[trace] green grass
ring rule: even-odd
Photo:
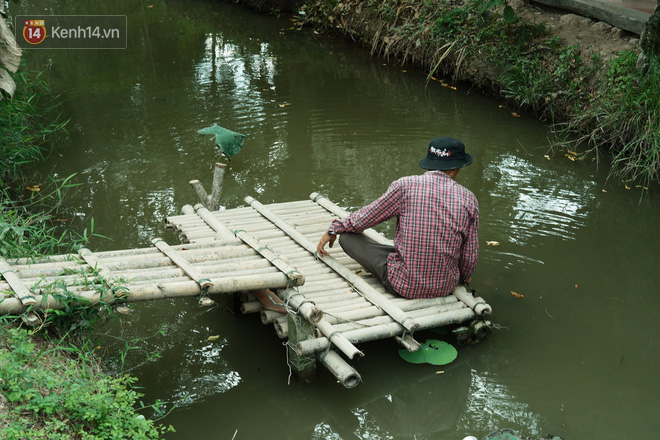
[[[8,410],[5,414],[0,414],[0,437],[7,440],[63,440],[158,439],[173,428],[160,426],[140,414],[136,414],[135,409],[140,407],[140,395],[134,388],[136,379],[129,376],[114,377],[104,373],[89,350],[83,349],[57,341],[54,345],[42,343],[40,349],[33,341],[33,335],[24,329],[0,327],[0,339],[4,341],[0,347],[0,390],[6,399]],[[151,411],[152,407],[141,407]]]
[[[611,62],[599,93],[592,101],[590,106],[576,113],[570,121],[557,128],[564,137],[570,137],[572,141],[561,141],[556,144],[570,148],[576,144],[587,145],[595,155],[602,145],[610,146],[612,161],[609,177],[615,177],[630,181],[638,181],[647,187],[651,181],[660,181],[660,71],[657,63],[652,63],[648,72],[644,75],[636,69],[637,54],[633,52],[624,52]]]
[[[22,328],[21,316],[0,316],[0,440],[62,440],[157,439],[173,428],[159,425],[136,411],[146,411],[147,416],[155,414],[157,419],[164,416],[161,403],[144,406],[135,387],[136,379],[127,375],[110,375],[105,372],[94,351],[91,331],[95,325],[114,316],[111,306],[105,303],[91,307],[72,294],[63,283],[57,282],[41,286],[42,294],[54,296],[63,306],[43,311],[29,309],[25,312],[39,315],[39,326],[29,331]],[[57,102],[40,79],[20,73],[13,76],[18,86],[13,99],[0,99],[0,256],[9,260],[21,258],[35,259],[48,255],[72,253],[94,236],[94,221],[80,233],[74,232],[69,224],[59,217],[66,191],[76,187],[72,176],[59,180],[51,178],[41,186],[28,185],[21,173],[23,166],[45,158],[49,141],[58,133],[63,133],[65,122],[61,122]],[[110,296],[115,291],[95,272],[78,274],[85,289],[98,291]]]
[[[46,141],[58,133],[65,132],[65,126],[68,121],[61,120],[61,115],[56,111],[59,105],[52,95],[49,89],[39,76],[31,77],[27,74],[20,72],[12,75],[17,85],[16,93],[12,99],[0,99],[0,166],[0,188],[4,188],[10,184],[18,173],[20,167],[38,160],[43,159]]]

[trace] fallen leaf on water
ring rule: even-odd
[[[526,297],[522,294],[518,293],[514,291],[511,291],[511,295],[512,295],[517,298],[524,298]]]
[[[214,341],[220,338],[220,336],[218,335],[212,335],[214,336],[210,336],[206,339],[210,342]]]
[[[500,243],[497,241],[486,241],[486,244],[489,246],[499,246]]]

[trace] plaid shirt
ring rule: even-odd
[[[393,217],[397,217],[394,242],[395,252],[388,255],[388,279],[393,288],[403,297],[414,298],[445,296],[451,294],[457,285],[470,277],[477,263],[479,248],[478,238],[479,218],[479,204],[473,193],[453,180],[443,171],[429,171],[422,175],[403,177],[392,183],[385,194],[371,204],[356,211],[346,218],[333,221],[329,231],[339,234],[343,232],[361,232]]]

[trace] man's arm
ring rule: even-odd
[[[398,215],[399,211],[401,194],[401,187],[398,180],[390,185],[386,193],[370,204],[354,212],[347,217],[340,219],[334,220],[328,229],[321,238],[317,246],[317,250],[318,256],[328,255],[324,248],[325,244],[330,243],[329,248],[333,245],[337,234],[345,232],[351,232],[360,233],[369,228]]]
[[[465,234],[465,239],[463,243],[459,259],[460,281],[462,283],[471,283],[471,276],[478,262],[479,248],[478,234],[479,228],[479,213],[477,208],[469,220]]]
[[[326,231],[320,240],[317,246],[317,253],[319,257],[323,256],[328,255],[328,252],[324,249],[325,245],[329,243],[329,247],[332,248],[334,243],[336,239],[336,234],[331,234],[330,232]]]

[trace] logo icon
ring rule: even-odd
[[[26,41],[31,44],[39,44],[45,39],[46,35],[45,20],[25,20],[24,25],[23,32],[23,36]]]

